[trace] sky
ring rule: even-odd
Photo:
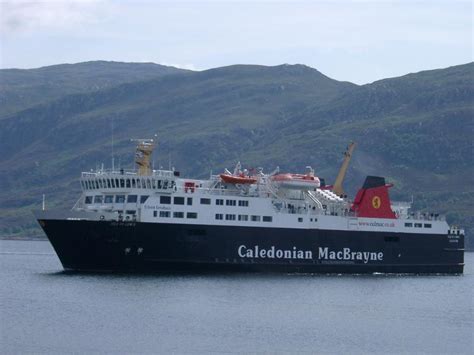
[[[126,1],[98,0],[76,1],[46,1],[0,0],[0,68],[33,68],[62,63],[74,63],[93,60],[105,60],[131,62],[151,62],[195,70],[202,70],[235,64],[259,64],[263,65],[304,64],[317,69],[331,78],[362,84],[424,70],[448,67],[473,61],[473,6],[471,0],[432,0],[366,1],[362,0],[304,1],[232,1],[228,0],[212,1]]]

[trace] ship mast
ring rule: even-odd
[[[339,196],[345,195],[342,185],[343,182],[352,156],[353,151],[356,145],[356,143],[355,142],[351,142],[344,153],[344,160],[342,165],[340,169],[335,182],[332,189],[335,194]]]
[[[135,157],[135,162],[137,166],[138,170],[138,175],[151,175],[151,155],[155,146],[153,139],[133,139],[131,140],[137,142]]]

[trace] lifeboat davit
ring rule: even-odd
[[[257,178],[252,176],[245,176],[244,174],[236,175],[228,174],[224,173],[226,174],[220,174],[220,177],[224,182],[234,184],[253,184],[257,182]]]
[[[271,177],[272,181],[278,185],[279,187],[291,189],[304,189],[308,190],[318,188],[320,187],[320,181],[318,177],[311,174],[301,174],[285,173],[281,174],[275,175]]]

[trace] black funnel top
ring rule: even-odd
[[[364,189],[374,188],[382,186],[385,186],[385,178],[383,177],[371,176],[367,176],[363,186]]]

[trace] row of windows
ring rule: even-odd
[[[172,188],[176,185],[174,181],[152,179],[146,178],[100,178],[98,179],[93,179],[81,180],[81,185],[83,189],[88,190],[108,188],[132,188],[155,189],[165,189]]]
[[[249,220],[249,216],[248,215],[244,215],[226,214],[221,214],[219,213],[215,215],[215,219],[218,220],[224,220],[224,216],[226,220],[231,221],[235,221],[237,217],[238,221],[247,221]],[[256,215],[251,215],[250,218],[250,221],[257,222],[263,221],[264,222],[272,222],[272,216],[263,216],[263,217]]]
[[[225,200],[225,205],[228,206],[236,206],[237,204],[237,200],[232,200],[229,199]],[[248,207],[249,205],[249,201],[247,200],[239,200],[238,202],[238,206],[243,207]],[[216,205],[220,205],[223,206],[224,204],[224,199],[216,199]],[[207,204],[210,204],[210,200],[209,198],[209,203],[205,203]]]
[[[125,203],[125,201],[128,203],[136,203],[138,199],[138,195],[127,195],[129,196],[121,195],[97,195],[93,196],[85,196],[85,204],[101,204],[103,203],[108,204],[117,203]],[[140,203],[143,204],[148,199],[149,195],[140,195]]]
[[[178,197],[178,196],[173,198],[173,204],[178,205],[184,205],[186,201],[186,205],[193,205],[193,197]],[[172,200],[171,196],[160,196],[160,204],[171,204]],[[205,205],[211,205],[211,198],[200,198],[200,204]],[[235,200],[225,200],[227,206],[237,206],[237,201]],[[245,200],[239,200],[238,203],[239,206],[247,207],[249,204],[249,202]],[[224,199],[216,199],[216,205],[224,205]]]
[[[171,212],[169,211],[159,211],[159,217],[166,218],[167,218],[171,217]],[[196,212],[187,212],[186,214],[186,218],[191,219],[197,219],[198,215]],[[184,218],[184,212],[173,212],[173,218]],[[153,216],[156,217],[158,216],[158,211],[153,211]]]
[[[421,223],[405,223],[405,227],[412,227],[414,226],[416,228],[423,228],[421,227],[428,228],[432,228],[432,224],[428,223],[425,223],[424,225]]]
[[[189,197],[186,198],[182,197],[174,197],[173,200],[173,204],[178,205],[184,205],[186,201],[187,206],[188,205],[192,205],[193,203],[193,198]],[[160,196],[160,204],[171,204],[172,199],[171,196]]]

